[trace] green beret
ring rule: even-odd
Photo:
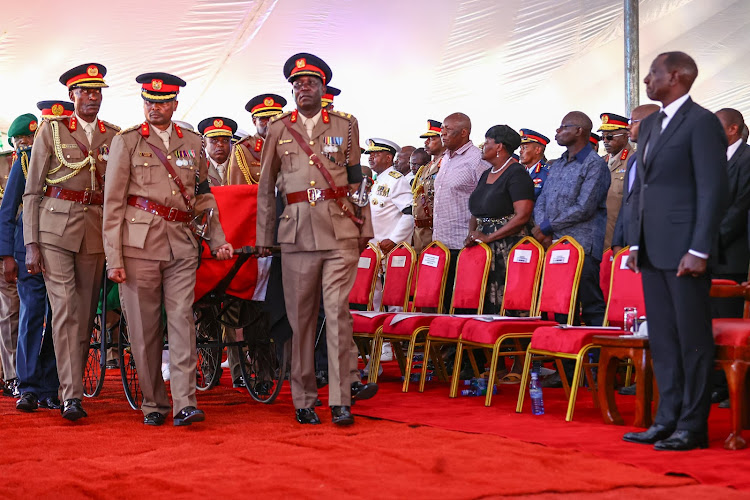
[[[32,113],[27,113],[16,118],[12,123],[7,133],[10,146],[13,147],[12,138],[17,136],[32,135],[34,134],[38,126],[37,118]]]

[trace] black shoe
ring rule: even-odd
[[[192,406],[188,406],[179,411],[178,414],[173,417],[173,422],[174,426],[183,426],[190,425],[195,422],[201,422],[205,420],[205,414],[203,411]]]
[[[38,408],[38,399],[37,395],[31,392],[27,392],[22,395],[20,399],[16,403],[16,409],[20,411],[27,412],[32,412]]]
[[[727,389],[717,389],[712,392],[711,397],[711,404],[716,404],[720,403],[725,400],[729,398],[729,393]]]
[[[158,412],[152,412],[146,415],[145,415],[143,423],[146,425],[155,426],[160,426],[164,424],[166,419],[166,416]]]
[[[708,448],[708,437],[707,433],[682,430],[676,430],[671,436],[656,442],[654,446],[654,450],[667,451],[687,451],[699,448],[703,449]]]
[[[351,395],[352,403],[356,401],[369,399],[376,395],[378,391],[378,387],[377,383],[371,383],[363,384],[360,382],[355,382],[351,384]]]
[[[339,425],[350,425],[354,423],[354,418],[350,410],[350,406],[331,406],[332,420],[333,423]]]
[[[314,405],[316,406],[314,407],[318,407],[322,406],[322,401],[318,398],[317,397]]]
[[[244,388],[247,386],[246,385],[242,377],[239,377],[233,381],[233,388]]]
[[[61,402],[57,396],[52,396],[50,397],[43,398],[39,400],[39,408],[50,409],[61,409]]]
[[[729,397],[717,405],[719,408],[726,409],[731,408],[731,405]]]
[[[558,372],[542,379],[541,382],[541,388],[562,388],[562,380]]]
[[[83,417],[87,417],[88,416],[86,412],[82,406],[81,400],[76,398],[65,400],[61,410],[62,417],[70,421],[75,421]]]
[[[654,424],[644,432],[631,432],[627,433],[623,436],[623,440],[630,442],[641,444],[653,444],[672,435],[674,431],[673,429],[659,424]]]
[[[622,395],[635,396],[636,394],[636,386],[637,385],[633,384],[625,387],[621,387],[618,391],[618,393]]]
[[[317,386],[319,389],[324,387],[329,384],[328,377],[328,372],[324,370],[321,370],[316,372],[316,382]]]
[[[119,367],[119,362],[117,359],[113,359],[108,361],[107,361],[105,366],[106,366],[107,369],[118,369]]]
[[[4,395],[11,397],[18,398],[20,397],[20,393],[18,387],[18,381],[19,380],[16,378],[5,380],[2,391]]]
[[[314,409],[315,408],[303,408],[296,410],[296,420],[301,424],[321,424],[320,420]]]

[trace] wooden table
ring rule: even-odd
[[[598,370],[598,399],[604,422],[608,424],[623,425],[624,422],[617,408],[614,393],[615,377],[620,360],[628,359],[632,360],[636,377],[636,394],[635,415],[633,426],[640,427],[649,427],[652,423],[652,414],[651,407],[654,396],[659,397],[655,389],[652,364],[648,338],[644,337],[624,336],[595,336],[592,341],[601,346]]]

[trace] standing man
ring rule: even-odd
[[[322,108],[329,112],[334,109],[334,98],[340,94],[341,90],[332,86],[328,85],[326,87],[326,93],[322,97]]]
[[[359,253],[373,234],[369,208],[356,209],[347,197],[363,179],[359,162],[359,133],[357,119],[348,114],[323,110],[320,102],[333,72],[323,60],[311,54],[299,53],[288,59],[284,66],[284,75],[291,84],[297,108],[292,112],[276,116],[269,126],[267,141],[263,151],[261,180],[259,185],[257,243],[262,255],[268,255],[273,242],[276,213],[274,200],[276,184],[287,201],[278,228],[278,240],[281,246],[284,293],[288,317],[293,330],[291,386],[297,421],[302,424],[321,423],[314,409],[317,394],[314,360],[315,328],[321,293],[321,287],[326,317],[329,387],[329,403],[334,424],[345,425],[354,423],[351,407],[352,319],[349,310],[348,297],[354,282]]]
[[[527,170],[534,184],[534,192],[535,200],[538,199],[549,172],[549,168],[546,162],[544,153],[545,153],[546,146],[549,142],[549,138],[533,130],[520,128],[521,144],[519,154],[520,162]]]
[[[272,117],[282,113],[287,101],[279,95],[267,93],[255,96],[246,104],[245,109],[250,112],[256,129],[256,134],[245,138],[237,142],[231,156],[227,174],[225,180],[227,184],[232,185],[245,184],[250,185],[258,183],[260,176],[261,155],[265,139],[267,135],[269,122]]]
[[[396,170],[405,176],[410,185],[415,177],[411,170],[410,163],[411,154],[417,149],[413,146],[404,146],[394,155],[394,166]]]
[[[719,226],[719,262],[713,269],[712,277],[730,279],[740,283],[747,281],[750,258],[750,250],[748,246],[748,211],[750,207],[750,147],[743,141],[741,136],[744,125],[744,118],[740,112],[731,108],[725,108],[718,111],[716,115],[721,123],[727,137],[729,145],[727,149],[727,171],[729,191],[728,209]],[[712,298],[713,317],[729,317],[742,318],[744,309],[744,298]]]
[[[187,84],[181,79],[168,73],[155,72],[138,75],[135,82],[140,83],[146,121],[117,135],[113,142],[110,156],[111,168],[105,190],[104,237],[109,279],[120,284],[120,292],[143,397],[144,425],[160,426],[165,422],[170,405],[161,372],[161,361],[163,345],[162,302],[166,313],[170,361],[170,373],[174,426],[188,425],[205,420],[204,412],[196,408],[196,339],[192,308],[198,258],[201,247],[188,224],[205,209],[214,209],[207,239],[210,249],[222,260],[230,258],[234,249],[226,242],[218,217],[218,211],[207,180],[207,164],[201,136],[192,131],[184,131],[171,121],[178,104],[176,99],[180,88]]]
[[[415,173],[415,180],[412,186],[412,204],[415,228],[413,237],[414,249],[418,254],[432,242],[435,180],[441,165],[442,155],[445,150],[440,137],[442,123],[436,120],[428,119],[428,130],[419,137],[425,139],[425,151],[433,157],[430,162]]]
[[[604,248],[610,248],[616,222],[620,209],[623,196],[623,190],[627,161],[633,149],[628,139],[629,135],[627,128],[628,124],[627,118],[611,113],[604,113],[600,115],[602,123],[599,129],[602,133],[605,149],[608,154],[603,158],[607,161],[611,177],[610,188],[607,197],[607,228],[605,233]]]
[[[592,123],[588,116],[578,110],[567,114],[558,128],[555,138],[558,144],[566,148],[561,158],[554,162],[550,169],[545,186],[536,202],[534,209],[534,218],[538,225],[532,229],[533,236],[547,248],[554,240],[566,235],[573,237],[583,248],[585,255],[579,286],[578,299],[581,304],[580,320],[588,326],[601,326],[604,318],[605,304],[599,281],[599,269],[603,251],[603,244],[606,225],[606,198],[610,183],[610,177],[606,162],[595,153],[589,145]]]
[[[72,422],[87,415],[81,404],[83,396],[83,375],[102,278],[105,259],[102,240],[102,210],[104,179],[111,142],[119,128],[97,118],[103,100],[101,89],[107,87],[104,78],[107,69],[97,62],[78,66],[64,73],[58,80],[69,89],[69,97],[75,104],[75,113],[67,120],[44,120],[36,133],[23,200],[24,241],[26,246],[26,268],[32,274],[43,273],[52,310],[53,322],[52,329],[58,372],[63,399],[62,416]]]
[[[237,129],[237,123],[233,120],[223,117],[212,117],[202,120],[198,125],[198,132],[203,135],[205,142],[205,147],[209,162],[207,178],[210,186],[220,186],[226,184],[226,177],[231,151],[232,153],[232,138]]]
[[[711,280],[707,271],[709,258],[716,258],[720,224],[728,195],[726,167],[727,139],[717,116],[691,101],[689,91],[698,74],[696,62],[684,52],[667,52],[657,56],[644,80],[648,97],[663,104],[661,111],[651,115],[641,123],[637,164],[639,180],[634,193],[639,199],[629,234],[631,249],[627,264],[634,271],[641,269],[646,307],[648,312],[649,340],[660,399],[653,425],[647,431],[626,433],[623,440],[645,444],[654,444],[654,449],[680,451],[708,447],[707,422],[709,413],[714,352],[709,295]]]
[[[394,158],[401,150],[396,144],[386,139],[374,138],[367,140],[367,147],[365,154],[369,155],[369,162],[377,177],[372,187],[370,198],[374,238],[373,243],[377,244],[384,255],[388,254],[395,246],[404,241],[410,244],[413,227],[411,188],[407,179],[402,173],[398,171],[393,163]]]

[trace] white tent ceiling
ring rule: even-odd
[[[299,51],[312,52],[326,60],[335,72],[331,83],[342,90],[335,107],[359,117],[362,140],[369,136],[387,137],[403,145],[420,145],[427,118],[441,119],[455,110],[467,113],[474,122],[473,140],[478,143],[489,126],[500,123],[537,130],[551,137],[565,112],[576,109],[586,112],[596,124],[600,112],[624,113],[623,38],[623,0],[377,0],[179,0],[74,3],[48,0],[30,0],[4,3],[0,24],[0,130],[5,130],[16,115],[36,111],[36,101],[67,96],[57,79],[61,73],[75,65],[96,60],[109,68],[100,118],[125,127],[143,121],[141,101],[134,77],[144,71],[166,71],[179,75],[189,83],[180,95],[179,118],[195,124],[206,116],[223,115],[236,119],[250,133],[254,129],[243,104],[261,91],[291,95],[281,71],[285,59]],[[695,57],[701,73],[691,94],[696,101],[713,110],[728,106],[750,113],[750,28],[750,2],[746,0],[642,0],[640,6],[641,79],[655,55],[666,50],[683,50]]]

